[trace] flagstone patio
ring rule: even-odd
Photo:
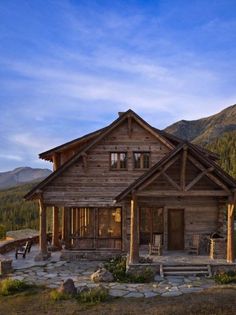
[[[25,259],[21,258],[15,259],[14,252],[11,252],[5,255],[5,256],[13,259],[13,264],[14,272],[8,276],[15,279],[23,280],[29,283],[40,285],[44,285],[50,288],[57,288],[65,280],[69,278],[73,279],[75,285],[78,289],[87,285],[88,288],[97,287],[99,284],[94,283],[90,278],[92,273],[101,265],[101,261],[90,261],[84,260],[72,262],[62,261],[60,259],[60,252],[53,252],[49,261],[34,262],[34,257],[38,250],[38,246],[33,246],[31,251]],[[173,276],[162,278],[158,275],[155,276],[155,282],[146,284],[135,284],[131,283],[127,284],[121,283],[103,283],[104,286],[109,289],[109,295],[116,297],[151,297],[159,295],[166,297],[177,296],[187,293],[200,292],[207,288],[210,288],[216,286],[214,280],[206,278],[193,276],[191,277]]]

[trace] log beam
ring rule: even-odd
[[[229,203],[228,205],[228,209],[227,218],[228,216],[227,225],[227,262],[229,263],[233,263],[234,261],[234,210],[235,204],[233,203]]]
[[[132,193],[131,208],[131,229],[130,244],[130,248],[129,263],[131,264],[138,263],[139,261],[139,217],[137,203],[137,197],[135,193]]]
[[[128,135],[130,139],[132,135],[132,118],[129,114],[128,119]]]
[[[39,261],[46,260],[50,257],[50,254],[47,249],[47,231],[46,212],[46,207],[44,204],[42,199],[39,199],[39,219],[40,223],[39,236],[39,246],[40,252],[36,255],[35,260],[35,261]]]
[[[58,249],[60,248],[59,235],[59,208],[54,206],[53,209],[53,221],[52,238],[52,245],[53,249]]]
[[[186,145],[183,149],[182,162],[181,168],[180,181],[180,186],[182,191],[186,190],[185,189],[186,175],[186,171],[187,155],[187,148]]]

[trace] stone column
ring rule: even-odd
[[[137,198],[135,194],[135,193],[132,194],[131,207],[131,227],[130,244],[130,248],[129,263],[131,264],[138,263],[139,261],[139,217],[137,203]]]
[[[39,215],[40,222],[39,241],[39,246],[40,252],[36,255],[35,260],[38,261],[47,260],[50,256],[50,254],[47,249],[47,233],[46,214],[46,208],[41,198],[39,201],[39,211],[40,217]]]

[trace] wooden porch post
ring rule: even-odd
[[[60,248],[59,237],[59,208],[54,206],[53,209],[53,223],[52,240],[52,244],[53,248],[58,249]]]
[[[65,242],[65,234],[66,230],[65,225],[66,227],[66,223],[65,220],[66,222],[65,211],[65,207],[62,207],[62,241]]]
[[[36,261],[40,261],[48,259],[50,257],[50,253],[47,250],[47,233],[46,214],[46,208],[44,204],[42,199],[40,199],[39,202],[39,215],[40,223],[39,240],[39,244],[40,252],[36,255],[35,259]]]
[[[59,235],[59,211],[58,207],[54,206],[53,209],[53,221],[52,238],[52,246],[54,249],[58,249],[60,248]],[[53,170],[56,171],[60,166],[60,154],[58,153],[54,153],[53,158]]]
[[[228,204],[228,212],[227,231],[227,262],[229,263],[233,263],[234,261],[234,207],[236,206],[232,202]]]
[[[132,192],[131,209],[131,229],[130,244],[130,248],[129,263],[131,264],[138,263],[139,261],[139,217],[137,203],[137,197],[134,192],[133,194]]]

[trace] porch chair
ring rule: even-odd
[[[162,255],[162,234],[153,234],[153,238],[152,243],[149,243],[149,255]]]
[[[188,250],[188,253],[193,255],[196,254],[194,255],[199,255],[200,247],[200,236],[199,234],[195,234],[192,236],[192,240],[190,246]]]
[[[27,241],[25,245],[22,246],[17,248],[15,254],[15,258],[18,259],[18,255],[22,255],[23,258],[25,258],[27,253],[29,253],[31,249],[32,243],[31,241]]]

